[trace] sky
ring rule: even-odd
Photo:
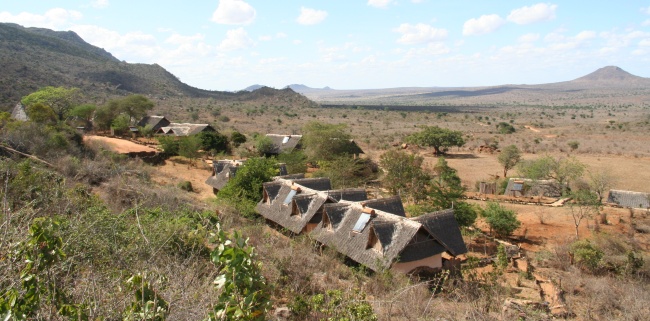
[[[650,77],[650,1],[621,0],[563,1],[409,0],[214,0],[208,1],[154,0],[19,0],[4,0],[0,10],[0,22],[12,22],[28,27],[39,27],[62,31],[72,30],[89,43],[105,49],[119,59],[131,63],[159,64],[189,85],[203,89],[237,91],[256,83],[280,89],[290,84],[303,84],[313,88],[362,89],[404,87],[451,87],[549,83],[574,79],[606,66],[615,65],[637,76]]]

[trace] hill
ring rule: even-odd
[[[0,73],[0,107],[6,110],[15,104],[21,97],[45,86],[55,86],[78,87],[88,96],[97,102],[115,96],[132,93],[144,94],[150,97],[162,100],[173,97],[184,98],[211,98],[219,101],[246,100],[254,100],[262,95],[245,92],[208,91],[192,87],[182,82],[175,76],[157,64],[133,64],[120,61],[104,49],[93,46],[71,31],[62,32],[39,28],[26,28],[16,24],[0,23],[0,69],[4,72]],[[275,95],[282,96],[284,101],[288,97],[301,104],[311,104],[308,99],[290,90],[271,90],[265,91],[262,96]]]

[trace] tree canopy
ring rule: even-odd
[[[437,126],[424,126],[421,131],[410,135],[406,137],[406,141],[421,146],[428,146],[434,148],[436,154],[443,154],[447,152],[449,148],[455,146],[460,147],[464,145],[465,143],[462,132],[439,127]]]
[[[500,164],[504,167],[504,175],[503,173],[504,178],[507,177],[507,172],[511,169],[515,167],[521,160],[521,153],[519,149],[518,149],[516,145],[510,145],[505,147],[498,156],[498,160]]]
[[[131,123],[145,116],[149,110],[153,109],[154,103],[143,95],[133,94],[119,99],[115,99],[108,102],[108,106],[112,109],[117,111],[117,113],[122,113],[127,115]]]
[[[71,88],[47,86],[47,87],[42,88],[37,91],[22,98],[21,103],[27,107],[37,103],[40,103],[51,108],[57,115],[59,120],[64,120],[65,117],[70,109],[78,103],[80,99],[80,93],[78,88]]]
[[[532,179],[555,179],[560,185],[565,195],[568,192],[570,184],[581,178],[585,170],[586,166],[574,157],[560,157],[556,158],[547,155],[534,160],[523,161],[519,163],[518,172],[524,177]]]
[[[307,123],[303,128],[302,144],[305,150],[305,154],[310,161],[325,161],[332,160],[339,156],[353,154],[357,151],[355,149],[356,145],[351,140],[351,135],[347,133],[345,124],[327,124],[314,121]]]
[[[482,211],[482,216],[485,217],[486,221],[492,230],[499,236],[508,236],[522,224],[518,219],[515,212],[507,209],[501,205],[495,202],[488,202],[487,206]]]

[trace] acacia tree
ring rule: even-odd
[[[439,127],[437,126],[424,126],[420,132],[412,134],[406,137],[406,141],[420,146],[426,146],[433,147],[436,154],[444,154],[449,148],[454,146],[461,147],[465,144],[465,142],[462,136],[462,132]]]
[[[603,198],[605,194],[616,182],[616,178],[612,175],[610,170],[605,169],[597,171],[591,171],[587,173],[589,178],[588,183],[590,190],[596,193],[598,197],[598,202],[601,203]]]
[[[405,197],[411,196],[416,203],[426,197],[426,192],[430,183],[430,177],[422,170],[421,166],[423,162],[423,157],[401,151],[392,150],[383,154],[380,158],[380,164],[385,173],[382,183],[393,193]]]
[[[346,124],[327,124],[315,121],[307,123],[303,128],[302,144],[309,161],[327,161],[332,160],[340,156],[347,155],[354,153],[354,145],[351,140],[351,135],[345,132],[346,128]]]
[[[47,86],[47,87],[42,88],[37,91],[22,98],[21,103],[28,107],[33,104],[40,103],[51,108],[57,115],[59,120],[64,120],[67,113],[73,106],[77,104],[80,99],[80,93],[78,88],[71,88]]]
[[[589,218],[598,213],[598,208],[599,204],[598,195],[592,191],[586,190],[579,190],[572,194],[572,200],[569,204],[570,210],[571,215],[573,219],[575,228],[576,238],[577,240],[579,237],[579,227],[583,219]]]
[[[547,155],[534,160],[524,161],[520,162],[518,169],[520,174],[524,177],[532,179],[555,179],[560,185],[563,194],[567,194],[569,190],[569,184],[578,180],[584,173],[586,166],[574,157],[561,157],[555,158]]]
[[[516,145],[509,145],[502,150],[498,157],[498,162],[504,167],[504,171],[503,178],[507,177],[507,171],[515,167],[521,160],[521,153],[519,149],[518,149]]]

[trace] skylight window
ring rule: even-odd
[[[371,217],[372,216],[368,213],[362,213],[358,220],[357,221],[353,229],[353,232],[360,233],[365,227],[369,221]]]
[[[283,136],[282,144],[284,144],[288,143],[289,139],[290,141],[290,136],[285,136],[284,138]]]
[[[292,189],[287,196],[283,202],[284,205],[288,205],[292,200],[293,198],[297,193],[299,191]]]

